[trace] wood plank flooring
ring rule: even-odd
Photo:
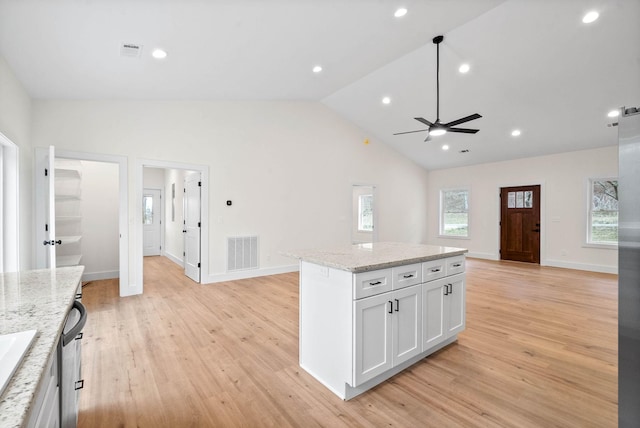
[[[119,298],[116,280],[96,281],[85,285],[83,301],[89,312],[83,343],[83,369],[86,387],[81,391],[79,427],[514,427],[617,427],[617,276],[515,263],[467,259],[467,327],[456,342],[366,393],[344,403],[298,366],[298,273],[207,285],[194,284],[173,262],[161,257],[146,257],[145,262],[145,288],[142,296]],[[331,349],[326,349],[326,358],[331,358]]]

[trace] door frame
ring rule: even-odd
[[[500,196],[501,192],[501,188],[508,187],[531,186],[540,186],[540,266],[547,266],[546,253],[546,185],[545,180],[523,180],[518,182],[514,182],[498,184],[496,191],[496,205],[497,209],[496,218],[497,216],[496,224],[498,224],[496,236],[496,260],[500,260],[501,238],[501,228],[500,224],[501,218],[501,200]]]
[[[0,181],[1,188],[0,193],[1,200],[0,205],[2,212],[0,216],[1,227],[0,236],[0,272],[15,272],[20,270],[20,222],[19,173],[19,147],[14,143],[10,139],[0,132],[0,148],[2,152],[0,168],[0,173],[2,177]]]
[[[91,161],[107,163],[114,163],[118,165],[119,185],[119,281],[119,296],[125,296],[130,295],[129,260],[128,197],[128,159],[124,156],[70,151],[55,148],[55,158]],[[46,150],[48,155],[48,148],[36,147],[35,162],[35,166],[34,173],[36,177],[34,183],[36,188],[34,197],[36,201],[35,206],[34,222],[37,226],[39,221],[37,217],[41,214],[43,198],[38,185],[41,180],[42,175],[41,154]],[[38,235],[34,234],[36,241]]]
[[[164,192],[163,188],[147,187],[143,187],[143,196],[145,191],[155,191],[159,192],[160,204],[160,214],[159,212],[160,217],[159,232],[158,243],[160,248],[159,251],[159,255],[164,255],[164,229],[165,225]],[[143,235],[143,253],[144,251],[144,233]],[[156,213],[155,207],[153,212]]]
[[[196,172],[200,172],[202,184],[201,189],[201,271],[200,284],[208,283],[209,267],[209,193],[208,189],[209,177],[209,167],[204,165],[191,164],[168,161],[138,158],[135,164],[135,203],[134,214],[135,252],[134,274],[137,294],[143,294],[143,235],[142,212],[142,198],[144,186],[144,176],[143,172],[145,167],[188,170]]]

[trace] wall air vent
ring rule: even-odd
[[[139,58],[141,54],[143,46],[139,44],[131,43],[122,43],[120,47],[120,54],[122,57]]]
[[[244,237],[227,237],[227,271],[235,271],[251,269],[258,269],[258,236],[246,236]]]

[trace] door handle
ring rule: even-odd
[[[60,245],[62,244],[62,241],[60,240],[56,240],[58,241],[53,240],[49,241],[45,240],[43,243],[43,245],[51,245],[53,246],[57,244]]]

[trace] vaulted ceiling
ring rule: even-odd
[[[0,52],[34,99],[290,100],[318,100],[366,131],[374,141],[384,142],[428,169],[434,169],[613,145],[617,143],[617,131],[607,113],[620,106],[640,106],[640,0],[267,0],[143,0],[135,1],[113,0],[0,0]],[[392,136],[396,132],[424,129],[413,117],[436,118],[435,49],[431,39],[441,33],[445,38],[440,48],[440,117],[445,122],[477,112],[484,116],[463,126],[481,130],[475,135],[449,133],[425,143],[423,133]],[[121,56],[122,44],[140,45],[140,57]],[[599,18],[589,25],[581,20],[590,9],[599,12]],[[156,47],[167,51],[167,57],[159,61],[150,55]],[[399,6],[408,9],[405,17],[393,17]],[[462,62],[470,65],[470,72],[462,74],[457,69]],[[320,73],[311,72],[315,65],[323,66]],[[514,129],[522,131],[519,137],[510,136]]]

